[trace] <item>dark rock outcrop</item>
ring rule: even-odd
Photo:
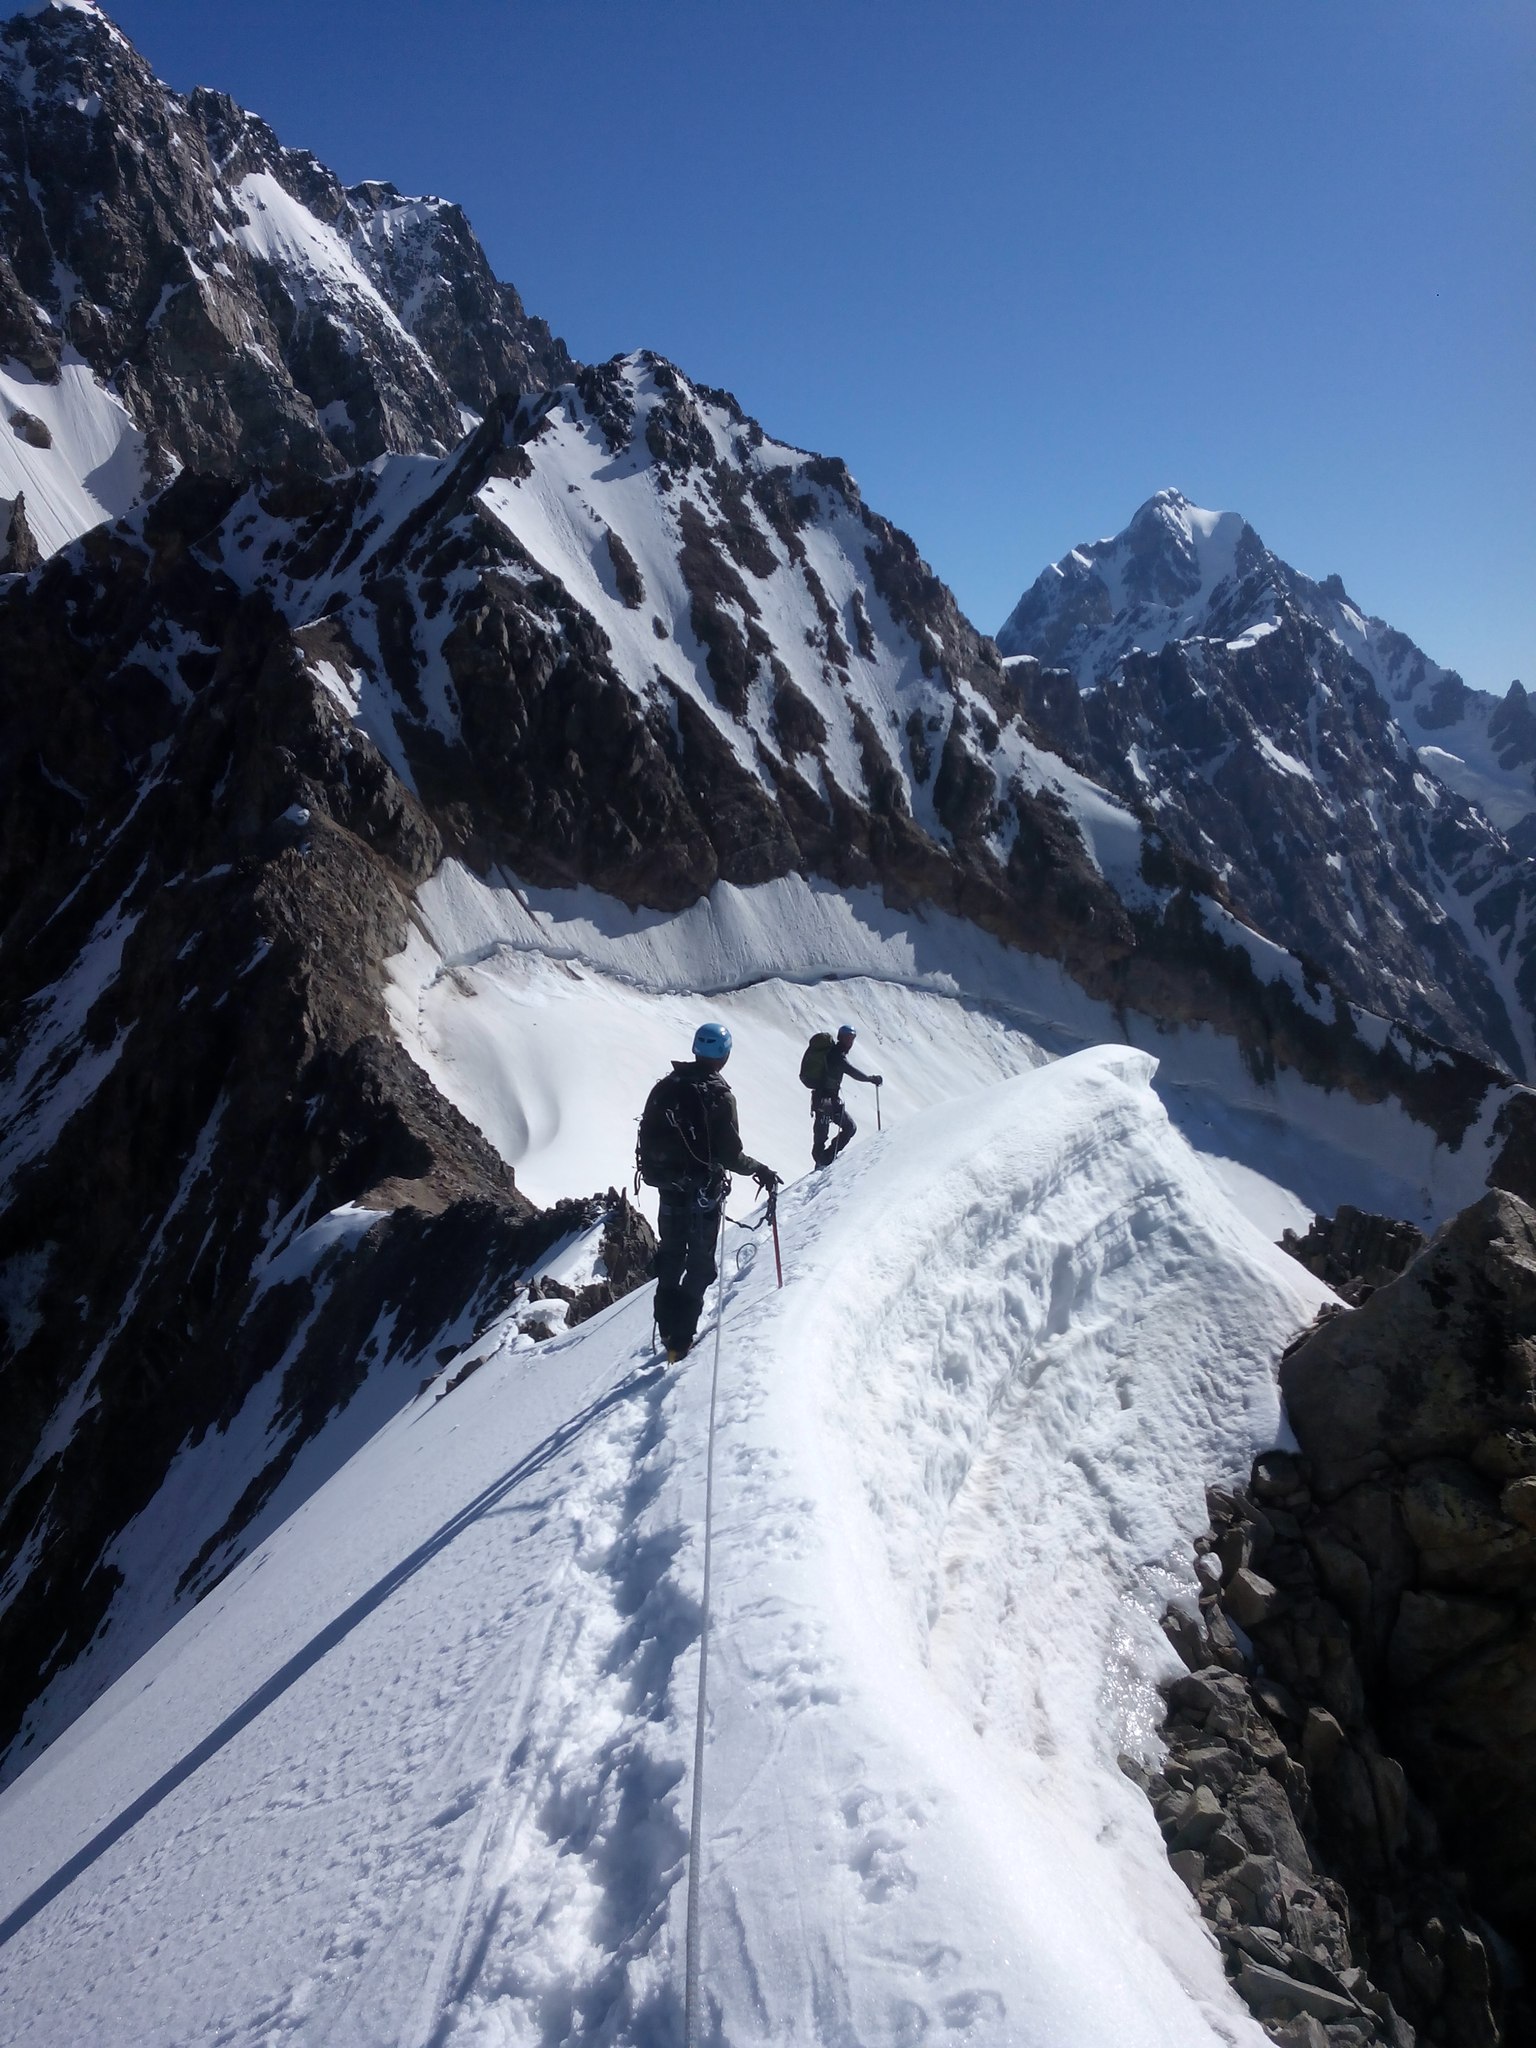
[[[53,439],[51,431],[43,420],[23,409],[14,409],[9,416],[9,423],[14,433],[29,446],[35,449],[46,449],[52,446]]]
[[[305,151],[285,149],[265,125],[218,92],[172,93],[103,13],[49,6],[0,23],[0,350],[51,383],[70,348],[116,390],[148,442],[151,475],[162,479],[177,465],[229,475],[246,466],[322,474],[390,450],[447,449],[463,435],[462,408],[480,413],[500,393],[541,387],[572,368],[562,344],[495,278],[460,208],[372,183],[347,188]]]
[[[1536,1213],[1512,1196],[1493,1192],[1453,1221],[1354,1312],[1324,1318],[1282,1360],[1281,1379],[1300,1451],[1261,1456],[1246,1490],[1211,1490],[1212,1529],[1199,1541],[1200,1614],[1170,1613],[1168,1633],[1194,1674],[1169,1688],[1169,1762],[1150,1784],[1176,1864],[1218,1930],[1237,1985],[1280,2039],[1308,2013],[1335,2039],[1401,2040],[1401,2020],[1432,2039],[1477,2048],[1536,2040],[1536,2010],[1508,1959],[1536,1953],[1536,1903],[1530,1845],[1536,1825]],[[1325,2011],[1248,1967],[1255,1961],[1296,1981],[1347,1993],[1368,2015]],[[1243,1855],[1274,1860],[1264,1885],[1233,1888]],[[1319,1251],[1372,1247],[1367,1218]],[[1270,1842],[1251,1809],[1256,1790],[1274,1811]]]
[[[1423,1247],[1425,1236],[1414,1226],[1401,1220],[1367,1213],[1343,1203],[1333,1218],[1316,1217],[1304,1236],[1287,1230],[1282,1233],[1281,1247],[1351,1304],[1356,1306],[1378,1288],[1399,1275]]]
[[[1371,2042],[1409,2048],[1420,2038],[1464,2048],[1527,2048],[1536,2020],[1505,1941],[1493,1935],[1473,1905],[1467,1872],[1453,1862],[1431,1806],[1383,1732],[1382,1699],[1356,1655],[1360,1635],[1327,1591],[1305,1465],[1290,1454],[1261,1457],[1247,1489],[1211,1489],[1211,1530],[1195,1542],[1203,1590],[1198,1618],[1172,1610],[1165,1626],[1191,1671],[1167,1687],[1166,1760],[1155,1773],[1124,1762],[1154,1802],[1174,1866],[1214,1928],[1235,1986],[1275,2040],[1314,2048]]]
[[[40,564],[42,556],[27,519],[24,493],[20,493],[8,506],[0,500],[0,574],[27,572]]]
[[[141,537],[101,530],[0,602],[0,1072],[7,1108],[0,1194],[0,1551],[8,1572],[0,1631],[0,1743],[11,1740],[33,1700],[90,1648],[90,1697],[145,1644],[111,1620],[121,1574],[102,1560],[135,1517],[150,1511],[173,1460],[262,1399],[272,1415],[244,1492],[216,1529],[166,1532],[167,1602],[196,1597],[230,1565],[297,1458],[370,1377],[393,1372],[405,1393],[436,1356],[500,1310],[569,1219],[534,1213],[496,1152],[430,1084],[396,1041],[382,999],[382,962],[404,942],[410,890],[441,858],[438,827],[361,731],[351,727],[305,663],[321,640],[297,638],[265,598],[246,596],[189,547],[232,495],[187,476],[158,503]],[[604,1300],[641,1276],[644,1227],[619,1213]]]
[[[1324,1323],[1282,1362],[1282,1384],[1316,1504],[1307,1532],[1324,1584],[1355,1632],[1358,1660],[1386,1736],[1413,1776],[1489,1917],[1536,1953],[1536,1870],[1530,1854],[1536,1819],[1536,1213],[1509,1194],[1491,1193],[1444,1228],[1399,1279],[1380,1289],[1356,1314]]]

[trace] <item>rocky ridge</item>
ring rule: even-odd
[[[69,364],[86,365],[101,406],[119,402],[145,441],[147,479],[163,482],[182,467],[223,475],[256,466],[273,473],[331,473],[392,450],[447,450],[499,392],[534,389],[571,368],[564,348],[493,273],[460,208],[372,183],[347,188],[305,151],[285,149],[265,125],[218,92],[172,93],[98,8],[59,1],[0,22],[0,352],[19,388],[52,389]],[[132,485],[99,481],[95,517],[128,509]],[[76,511],[71,531],[92,522]]]
[[[1392,1218],[1367,1213],[1345,1203],[1332,1218],[1316,1217],[1306,1233],[1300,1235],[1288,1229],[1282,1232],[1281,1248],[1334,1289],[1350,1306],[1358,1306],[1379,1288],[1398,1276],[1424,1246],[1426,1237],[1414,1225]]]
[[[192,560],[187,539],[207,516],[206,484],[184,477],[127,540],[103,527],[0,605],[0,711],[6,796],[0,855],[6,915],[0,945],[6,1125],[0,1156],[0,1396],[8,1419],[0,1459],[4,1739],[51,1682],[78,1708],[240,1555],[251,1530],[335,1466],[379,1399],[409,1397],[445,1340],[507,1304],[553,1243],[595,1220],[571,1208],[534,1213],[501,1158],[429,1084],[394,1040],[381,996],[383,960],[402,943],[412,883],[438,860],[441,839],[420,803],[316,683],[282,618]],[[610,1284],[634,1285],[646,1262],[630,1221],[611,1245]],[[165,1488],[178,1467],[192,1475],[190,1501]]]

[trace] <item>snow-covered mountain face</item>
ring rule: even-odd
[[[268,129],[220,93],[173,94],[95,6],[49,0],[0,25],[0,501],[24,497],[26,526],[45,554],[105,516],[119,515],[151,484],[183,468],[331,472],[389,450],[450,448],[498,392],[536,388],[569,367],[563,348],[492,273],[459,207],[434,199],[410,199],[381,183],[346,188],[306,152],[284,149]]]
[[[169,95],[93,7],[50,6],[4,27],[7,391],[21,394],[5,441],[29,521],[0,588],[0,1391],[14,1425],[0,1432],[0,1732],[15,1772],[435,1374],[461,1371],[487,1323],[503,1348],[530,1350],[565,1312],[636,1281],[646,1248],[632,1214],[603,1231],[592,1193],[623,1182],[643,1089],[687,1039],[704,992],[740,1033],[736,1080],[753,1149],[789,1168],[806,1144],[797,1052],[834,995],[890,1069],[889,1112],[906,1119],[1105,1038],[1156,1051],[1168,1111],[1270,1234],[1344,1198],[1433,1221],[1493,1181],[1536,1193],[1531,1099],[1468,1045],[1497,1047],[1496,1021],[1437,1046],[1413,1021],[1476,1008],[1452,950],[1427,1008],[1387,1007],[1411,976],[1333,984],[1231,912],[1237,889],[1130,784],[1058,735],[1045,675],[1000,660],[906,538],[866,504],[842,463],[779,444],[730,400],[647,353],[576,369],[489,273],[454,208],[340,183],[215,94]]]
[[[1262,2048],[1118,1755],[1149,1755],[1171,1656],[1157,1623],[1167,1598],[1197,1592],[1187,1542],[1205,1518],[1202,1474],[1241,1472],[1279,1419],[1271,1358],[1326,1290],[1235,1216],[1159,1105],[1144,1053],[1104,1046],[918,1114],[783,1198],[784,1289],[761,1239],[732,1228],[725,1245],[702,1827],[690,1853],[711,1385],[708,1349],[676,1374],[653,1374],[644,1296],[530,1354],[502,1322],[449,1351],[445,1381],[410,1404],[0,1800],[0,1928],[9,2038],[20,2048],[212,2038],[346,2048],[377,2042],[666,2043],[681,2041],[691,1852],[709,2038],[734,2043],[965,2040],[996,2048]]]
[[[1505,832],[1536,812],[1536,726],[1524,687],[1515,681],[1504,698],[1469,688],[1458,674],[1435,663],[1404,634],[1355,605],[1337,574],[1314,582],[1272,554],[1240,515],[1195,507],[1178,492],[1166,489],[1146,502],[1119,536],[1080,545],[1037,577],[998,633],[998,645],[1006,655],[1026,655],[1071,672],[1082,689],[1092,689],[1129,652],[1157,653],[1172,640],[1260,638],[1280,625],[1287,609],[1302,612],[1336,641],[1373,680],[1402,730],[1435,777],[1479,807]]]
[[[527,400],[500,401],[452,457],[393,456],[346,475],[250,482],[183,475],[138,516],[94,531],[9,588],[0,608],[5,838],[0,844],[0,989],[7,1029],[6,1381],[25,1413],[4,1470],[9,1711],[43,1740],[209,1583],[451,1344],[493,1310],[564,1226],[527,1217],[514,1169],[548,1202],[622,1181],[647,1074],[676,1042],[641,1034],[618,992],[739,991],[764,1045],[782,1036],[785,1131],[804,1114],[793,1041],[815,1027],[815,1006],[744,991],[851,974],[914,992],[868,1010],[922,1107],[1089,1038],[1174,1035],[1168,1073],[1252,1104],[1279,1073],[1300,1126],[1357,1147],[1396,1177],[1383,1201],[1437,1214],[1496,1176],[1526,1184],[1528,1099],[1475,1060],[1355,1016],[1191,886],[1133,814],[1036,740],[1024,697],[908,541],[865,505],[843,466],[775,443],[731,401],[641,354]],[[551,1068],[536,1027],[576,983],[581,1000],[563,1030],[587,1058]],[[1316,1162],[1284,1169],[1312,1207],[1362,1192]],[[586,1150],[557,1141],[587,1121],[607,1126]]]
[[[1043,735],[1208,871],[1243,921],[1310,962],[1346,999],[1498,1060],[1519,1075],[1536,1075],[1536,873],[1527,857],[1525,820],[1536,807],[1532,721],[1518,684],[1503,702],[1472,692],[1383,622],[1363,615],[1334,576],[1317,584],[1280,562],[1237,514],[1208,512],[1167,490],[1146,503],[1120,536],[1077,548],[1038,577],[1003,627],[998,643]]]

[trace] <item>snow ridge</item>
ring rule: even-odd
[[[785,1291],[751,1237],[728,1238],[703,1906],[706,1991],[723,2040],[909,2039],[937,2026],[1010,2048],[1257,2044],[1117,1753],[1148,1746],[1168,1654],[1156,1616],[1185,1578],[1206,1475],[1239,1471],[1276,1426],[1272,1357],[1323,1291],[1236,1218],[1157,1108],[1145,1055],[1103,1048],[919,1117],[784,1198]],[[407,1409],[0,1798],[7,2002],[17,2043],[174,2039],[190,2025],[340,2048],[395,2035],[441,2043],[668,2039],[678,2019],[708,1385],[702,1365],[643,1379],[650,1310],[644,1294],[533,1353],[510,1354],[497,1327],[453,1362],[454,1393]]]

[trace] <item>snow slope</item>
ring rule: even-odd
[[[791,876],[749,890],[722,883],[683,915],[635,912],[590,890],[540,891],[509,883],[489,886],[451,859],[418,891],[409,945],[390,965],[389,1007],[398,1037],[434,1083],[497,1147],[537,1202],[626,1182],[631,1172],[636,1121],[649,1084],[686,1052],[696,1023],[717,1014],[737,1037],[731,1072],[747,1149],[792,1175],[809,1163],[808,1098],[796,1075],[809,1033],[849,1020],[859,1032],[854,1063],[885,1076],[882,1111],[888,1124],[1078,1048],[1131,1033],[1160,1063],[1157,1086],[1170,1113],[1244,1213],[1271,1240],[1344,1202],[1434,1224],[1479,1197],[1493,1157],[1488,1141],[1504,1092],[1491,1092],[1478,1127],[1452,1152],[1394,1103],[1362,1104],[1343,1091],[1324,1092],[1284,1069],[1267,1085],[1255,1080],[1232,1041],[1205,1027],[1168,1032],[1088,998],[1054,962],[1007,948],[969,924],[932,911],[921,917],[889,910],[872,891],[846,891]],[[864,1134],[876,1123],[871,1090],[850,1083],[845,1096]]]
[[[364,314],[407,355],[419,359],[428,376],[432,373],[417,343],[339,235],[290,193],[269,169],[250,173],[233,188],[240,210],[233,238],[248,252],[276,270],[297,307],[318,306],[336,321],[353,354],[364,348],[366,329],[357,316]]]
[[[1323,1291],[1241,1222],[1160,1110],[1145,1055],[1104,1047],[982,1090],[874,1141],[784,1199],[785,1291],[760,1237],[727,1234],[701,1879],[703,1975],[718,2040],[889,2043],[941,2037],[1037,2048],[1258,2043],[1117,1753],[1150,1745],[1163,1601],[1183,1586],[1206,1478],[1237,1472],[1277,1428],[1272,1359]],[[406,1409],[0,1797],[0,1990],[12,2043],[643,2043],[678,2042],[710,1347],[667,1376],[645,1375],[650,1306],[644,1293],[530,1354],[487,1331],[472,1379]]]
[[[67,351],[56,383],[42,382],[16,360],[0,362],[0,500],[11,501],[24,493],[27,522],[44,555],[50,554],[104,520],[122,515],[137,501],[145,486],[145,440],[118,399],[73,351]],[[28,414],[48,430],[49,446],[35,447],[9,423],[16,414]]]

